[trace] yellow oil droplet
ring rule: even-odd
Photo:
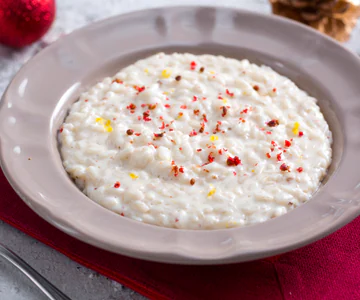
[[[215,74],[215,71],[210,71],[210,74]]]
[[[161,74],[162,77],[165,78],[169,78],[171,76],[171,72],[165,69],[164,69]]]
[[[292,130],[292,132],[296,135],[298,135],[299,131],[300,124],[297,122],[296,123],[295,121],[294,126]]]
[[[255,172],[254,168],[252,171],[251,169],[251,172]]]
[[[112,132],[113,130],[112,126],[111,125],[111,121],[109,120],[105,120],[102,118],[98,118],[97,117],[96,122],[101,122],[99,123],[103,124],[104,128],[107,132]]]
[[[145,67],[144,71],[147,75],[149,72],[150,71],[146,68]]]
[[[225,98],[224,97],[222,101],[225,105],[227,103],[227,99]]]
[[[210,141],[216,141],[220,138],[216,135],[211,135],[210,137]]]
[[[207,196],[209,197],[215,194],[216,190],[215,188],[212,188],[209,192]]]
[[[132,179],[136,179],[140,177],[139,176],[133,173],[130,173],[129,175]]]

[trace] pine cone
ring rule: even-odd
[[[308,25],[322,32],[327,34],[340,41],[346,41],[349,37],[352,30],[356,26],[357,19],[360,15],[360,5],[351,0],[269,0],[272,4],[273,13],[290,18]]]

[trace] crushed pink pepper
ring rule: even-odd
[[[195,61],[192,61],[190,64],[190,68],[191,70],[195,70],[195,69],[197,65]]]
[[[277,120],[272,120],[266,123],[269,127],[275,127],[279,125],[279,121]]]
[[[189,135],[190,137],[198,135],[197,134],[197,132],[193,129],[190,133]]]
[[[145,86],[140,87],[136,86],[133,87],[138,91],[138,93],[145,91],[143,90],[145,90]]]
[[[226,94],[230,96],[231,97],[235,96],[234,95],[234,93],[231,93],[227,88],[226,90]]]
[[[242,111],[240,112],[243,113],[248,113],[249,109],[247,108]]]
[[[241,162],[241,161],[238,156],[234,156],[233,158],[229,156],[227,159],[227,165],[230,166],[236,166],[242,163]]]
[[[288,166],[284,163],[280,166],[280,170],[282,171],[286,171],[290,172],[290,167]]]
[[[135,110],[136,109],[136,105],[132,103],[130,103],[126,108],[131,110]]]
[[[213,152],[210,152],[208,156],[208,162],[211,163],[215,160],[215,157],[213,156]]]
[[[150,116],[150,112],[148,111],[147,111],[143,113],[143,120],[146,121],[151,121],[152,119],[148,116]]]
[[[114,83],[115,82],[119,84],[124,84],[122,83],[124,82],[119,79],[115,79],[111,82]]]
[[[119,188],[121,184],[120,183],[118,180],[114,185],[114,188]]]

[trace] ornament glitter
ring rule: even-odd
[[[26,46],[38,40],[47,32],[54,20],[55,16],[55,0],[0,0],[0,43],[12,47],[18,48]]]

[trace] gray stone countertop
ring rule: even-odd
[[[107,0],[103,1],[89,0],[62,0],[57,2],[57,18],[51,30],[42,40],[25,49],[16,51],[0,46],[0,95],[2,94],[12,77],[22,65],[46,44],[56,40],[60,35],[68,33],[75,29],[104,18],[114,15],[140,9],[160,6],[187,5],[220,5],[241,8],[269,13],[270,7],[267,0],[224,0],[220,2],[215,0],[184,0],[180,1],[164,0]],[[144,299],[144,297],[118,283],[96,273],[78,264],[49,247],[37,241],[23,233],[0,221],[0,241],[20,256],[40,273],[68,295],[71,299],[84,300]],[[12,266],[0,258],[0,300],[37,300],[46,299],[37,288]],[[355,29],[352,39],[345,45],[356,51],[360,49],[360,25]]]

